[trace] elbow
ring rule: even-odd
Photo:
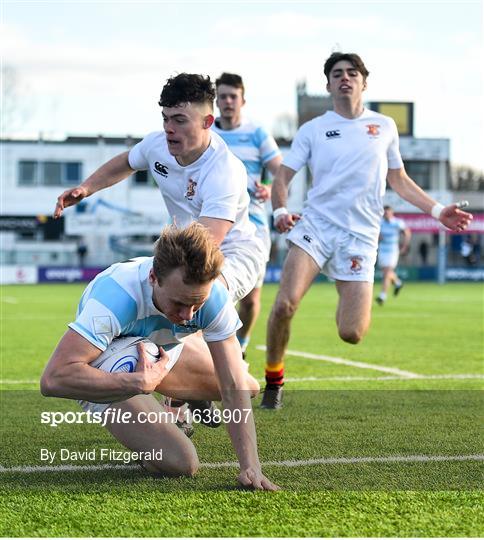
[[[51,397],[52,395],[51,382],[49,378],[44,374],[43,374],[40,381],[40,390],[41,394],[45,397]]]
[[[40,390],[42,395],[46,397],[54,397],[59,396],[59,389],[55,382],[55,377],[51,374],[44,372],[41,378],[40,383]]]

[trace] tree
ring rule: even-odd
[[[484,191],[484,172],[465,165],[456,165],[451,168],[452,184],[457,191]]]
[[[272,131],[274,138],[279,139],[283,139],[288,141],[292,140],[297,130],[297,124],[296,120],[294,116],[288,113],[282,113],[277,116],[274,122]]]
[[[12,65],[4,64],[1,69],[1,121],[0,126],[2,138],[10,137],[21,128],[26,116],[26,109],[22,97],[22,93],[21,82],[16,69]]]

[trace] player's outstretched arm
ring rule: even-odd
[[[407,174],[404,168],[399,169],[389,169],[387,178],[388,182],[394,191],[395,191],[404,199],[441,222],[445,226],[454,231],[462,231],[466,229],[473,218],[472,214],[461,210],[463,203],[455,203],[445,206],[439,204],[422,190]]]
[[[99,168],[80,185],[65,191],[58,197],[53,216],[56,219],[61,216],[65,208],[78,204],[85,198],[100,190],[111,186],[131,175],[134,171],[130,166],[128,160],[129,150],[113,158]]]
[[[246,469],[242,470],[238,476],[238,481],[241,486],[249,489],[258,490],[277,491],[281,488],[268,479],[268,478],[264,476],[259,468],[258,470]]]
[[[224,416],[231,441],[238,458],[240,466],[240,472],[238,476],[239,483],[244,487],[252,489],[274,491],[280,488],[269,480],[262,472],[258,454],[256,433],[250,397],[250,393],[246,380],[246,371],[242,359],[242,355],[239,344],[234,334],[226,340],[208,343],[213,360],[216,374],[220,386],[224,411]]]

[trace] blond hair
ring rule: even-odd
[[[164,226],[159,239],[155,242],[154,251],[153,270],[159,285],[175,268],[181,268],[183,275],[183,282],[187,284],[204,284],[217,278],[220,274],[224,259],[223,254],[215,243],[208,229],[199,223],[195,222],[184,228],[179,228],[174,225]]]

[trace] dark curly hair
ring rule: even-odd
[[[182,73],[168,79],[162,90],[158,104],[162,107],[173,107],[185,103],[191,103],[208,104],[213,111],[213,104],[215,97],[215,90],[209,76],[204,76],[197,74]]]
[[[347,61],[352,64],[353,67],[362,74],[364,81],[368,77],[369,73],[362,60],[359,55],[354,53],[350,53],[334,52],[326,61],[324,65],[324,73],[329,83],[329,76],[331,71],[335,64],[342,60]]]
[[[244,96],[245,89],[244,87],[243,80],[241,76],[236,74],[224,72],[220,77],[216,79],[215,84],[217,90],[220,85],[226,85],[231,86],[235,88],[240,88],[242,91],[242,96]]]

